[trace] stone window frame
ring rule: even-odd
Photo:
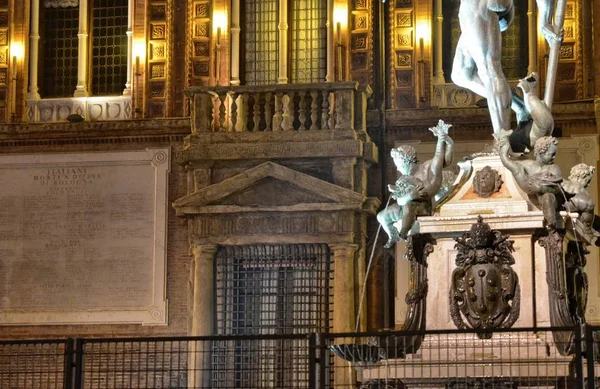
[[[40,31],[40,6],[44,6],[44,2],[48,0],[30,0],[29,61],[29,81],[27,97],[27,119],[31,122],[59,121],[66,119],[58,114],[61,108],[68,107],[70,113],[78,113],[88,119],[90,115],[88,104],[88,99],[90,104],[99,98],[107,98],[111,103],[121,106],[120,114],[112,117],[105,112],[91,120],[131,119],[131,108],[133,68],[133,35],[134,13],[134,0],[128,0],[127,43],[127,75],[122,96],[92,96],[89,87],[91,76],[90,65],[91,59],[89,35],[90,29],[89,6],[93,0],[49,0],[59,6],[63,3],[68,4],[79,3],[78,53],[87,53],[83,55],[78,55],[77,74],[77,86],[72,96],[57,98],[42,98],[39,93],[38,81],[39,49]],[[53,112],[51,116],[44,116],[43,110],[50,108]]]
[[[277,84],[287,84],[289,80],[288,57],[289,57],[288,40],[289,22],[288,24],[289,12],[289,0],[278,0],[278,61],[278,71]],[[231,0],[231,67],[230,84],[234,86],[240,85],[240,56],[241,44],[240,35],[241,29],[240,14],[242,5],[240,0]],[[325,82],[330,82],[334,81],[334,28],[333,17],[334,0],[327,0],[326,31],[326,54],[327,52]]]

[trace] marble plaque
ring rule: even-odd
[[[166,220],[170,149],[149,149],[143,151],[42,154],[0,156],[0,325],[53,324],[132,323],[163,325],[167,323],[166,278]]]

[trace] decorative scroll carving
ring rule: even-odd
[[[460,329],[472,328],[479,329],[510,328],[518,318],[520,305],[520,289],[517,275],[511,267],[515,262],[511,252],[513,252],[513,241],[508,240],[509,235],[504,235],[499,231],[490,229],[489,225],[483,222],[483,218],[479,216],[476,224],[472,224],[472,229],[456,239],[456,248],[458,252],[456,258],[457,267],[452,274],[452,281],[450,293],[450,311],[453,322]],[[481,338],[490,338],[491,334],[477,334]],[[463,315],[467,322],[463,321]]]
[[[477,171],[474,178],[473,183],[474,191],[478,196],[483,198],[487,198],[499,191],[503,182],[501,178],[499,173],[494,169],[489,166],[485,166],[482,170]]]
[[[427,265],[427,258],[434,250],[434,241],[431,236],[418,234],[410,237],[407,243],[405,257],[410,262],[410,267],[409,290],[404,300],[408,305],[406,317],[402,331],[416,331],[425,330],[426,316],[426,298],[428,290]],[[401,353],[406,354],[415,353],[419,348],[423,339],[423,335],[415,335],[410,337],[402,344],[407,346]]]
[[[584,269],[587,261],[585,255],[590,253],[582,242],[570,241],[567,245],[567,250],[565,257],[566,284],[568,293],[567,295],[569,302],[570,311],[571,315],[575,317],[579,323],[584,323],[587,303],[588,291],[588,279]]]
[[[563,248],[564,232],[550,231],[548,235],[539,239],[539,244],[546,249],[547,280],[549,295],[550,320],[552,327],[571,327],[585,323],[584,313],[587,302],[587,294],[588,284],[587,277],[583,269],[585,265],[585,254],[588,253],[582,243],[573,241],[568,243],[564,263],[563,259]],[[553,339],[560,354],[564,356],[573,354],[575,331],[553,331]]]

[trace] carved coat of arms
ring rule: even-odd
[[[519,317],[520,291],[517,275],[511,267],[515,262],[514,258],[511,253],[513,249],[513,241],[508,240],[509,235],[504,235],[496,230],[492,231],[488,224],[479,216],[477,223],[473,224],[470,231],[457,238],[455,247],[458,251],[456,258],[457,267],[452,274],[450,297],[450,310],[451,316],[456,326],[461,329],[471,328],[478,329],[510,328]],[[481,337],[490,337],[490,334],[482,334]]]

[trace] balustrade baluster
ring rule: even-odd
[[[242,112],[240,116],[241,122],[241,129],[244,133],[248,131],[248,123],[249,101],[249,94],[246,92],[241,95],[242,104],[241,109]]]
[[[281,129],[281,127],[283,120],[283,115],[282,117],[283,109],[283,93],[279,92],[275,94],[275,113],[273,119],[273,130],[276,131]]]
[[[333,129],[335,125],[335,117],[334,113],[335,109],[335,93],[331,91],[328,95],[329,107],[329,118],[328,125],[329,129]]]
[[[298,109],[298,116],[300,125],[299,126],[299,130],[306,130],[306,121],[307,117],[306,112],[306,91],[299,91],[300,97]]]
[[[329,91],[322,91],[322,99],[321,122],[321,129],[326,130],[331,128],[329,121],[330,119],[330,114],[329,112],[330,108],[329,95]]]
[[[225,123],[226,121],[226,108],[227,94],[225,93],[218,96],[218,97],[220,101],[219,110],[219,119],[218,123],[219,127],[219,131],[226,131]]]
[[[271,127],[271,123],[273,118],[273,110],[271,104],[272,96],[273,96],[272,92],[267,92],[265,95],[264,111],[265,125],[266,123],[265,131],[272,131]]]
[[[259,131],[260,129],[260,105],[261,93],[257,91],[254,95],[253,115],[253,119],[254,125],[253,131]]]
[[[317,124],[318,112],[318,105],[317,100],[318,92],[315,90],[311,91],[310,90],[311,102],[311,116],[310,114],[311,123],[310,130],[317,130],[318,128]]]
[[[236,127],[238,119],[238,107],[237,102],[238,96],[239,96],[237,92],[231,92],[230,95],[231,101],[230,118],[231,126],[230,131],[233,132],[237,131]]]
[[[219,101],[219,99],[217,95],[211,95],[211,108],[212,106],[211,115],[211,129],[214,133],[214,131],[218,131],[218,121],[219,123],[218,116],[218,112],[217,101]]]
[[[293,92],[290,92],[291,96],[285,93],[282,99],[283,104],[282,125],[282,129],[285,131],[292,129],[293,117],[290,113],[292,109],[293,101]]]

